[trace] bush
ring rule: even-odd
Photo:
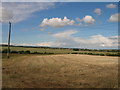
[[[40,54],[38,52],[34,52],[31,54]]]
[[[85,54],[89,54],[86,52],[82,53]]]
[[[18,53],[18,51],[11,51],[11,53]]]
[[[8,49],[4,49],[3,51],[2,49],[2,53],[7,53],[8,51]]]
[[[93,55],[93,53],[86,53],[89,55]]]
[[[99,53],[95,53],[94,55],[99,55]]]
[[[116,53],[110,54],[108,53],[105,55],[110,56],[120,56],[119,53],[114,54]]]
[[[55,54],[53,53],[47,53],[50,54]]]
[[[73,52],[70,54],[79,54],[77,52]]]
[[[73,51],[79,51],[79,49],[73,49]]]
[[[42,53],[45,54],[53,54],[55,53],[47,52]]]
[[[101,56],[105,56],[105,54],[98,54]]]
[[[27,54],[30,54],[30,51],[28,50],[23,53]]]
[[[19,54],[24,54],[26,52],[22,51],[18,51]]]
[[[44,54],[47,54],[47,52],[44,52]]]

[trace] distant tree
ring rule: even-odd
[[[11,53],[18,53],[18,51],[11,51]]]
[[[70,54],[79,54],[77,52],[73,52]]]
[[[73,49],[73,51],[79,51],[79,49]]]
[[[37,52],[33,52],[33,54],[40,54]]]
[[[30,51],[28,50],[23,53],[27,54],[30,54]]]
[[[24,54],[26,52],[22,51],[18,51],[19,54]]]

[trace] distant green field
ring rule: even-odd
[[[35,53],[35,52],[39,53],[43,53],[43,54],[47,53],[58,54],[83,54],[94,55],[109,56],[119,56],[119,53],[118,52],[114,52],[110,51],[112,52],[102,51],[82,51],[84,50],[74,51],[73,49],[69,49],[59,48],[61,49],[57,48],[41,48],[27,47],[11,47],[11,49],[10,47],[11,51],[18,51],[16,52],[23,51],[30,51],[30,53]],[[7,50],[7,46],[3,46],[1,50],[1,53],[3,50]]]
[[[46,52],[49,53],[62,54],[71,53],[72,51],[73,50],[65,49],[57,49],[45,48],[47,49],[41,48],[35,48],[21,47],[11,47],[11,51],[27,51],[28,50],[33,53],[34,52],[42,53]],[[5,46],[1,48],[3,49],[1,50],[4,50],[8,48]]]

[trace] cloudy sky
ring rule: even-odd
[[[10,3],[4,2],[0,8],[0,14],[2,14],[2,16],[0,16],[0,21],[2,24],[2,39],[3,39],[2,43],[7,43],[8,31],[8,22],[11,21],[12,23],[12,29],[11,44],[18,45],[28,45],[41,46],[62,47],[67,47],[86,48],[117,48],[118,46],[118,23],[120,19],[117,18],[120,14],[118,11],[118,3],[116,2],[95,2],[97,3],[91,2],[62,2],[43,2],[45,3],[39,2],[30,2],[20,2],[22,3],[18,2],[17,3],[13,2]]]

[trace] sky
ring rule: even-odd
[[[14,45],[36,46],[44,46],[55,47],[76,48],[92,48],[97,49],[112,48],[117,48],[118,46],[118,24],[119,20],[118,17],[120,14],[118,11],[118,3],[116,2],[64,2],[15,2],[4,2],[0,8],[0,12],[3,16],[0,16],[2,25],[2,43],[7,43],[9,22],[10,20],[12,23],[11,44]]]

